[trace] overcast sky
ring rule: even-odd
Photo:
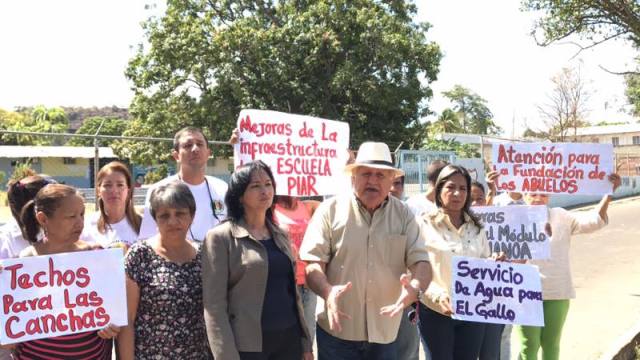
[[[535,128],[543,127],[535,105],[545,103],[545,96],[553,90],[549,79],[564,67],[579,66],[592,94],[589,121],[628,121],[628,116],[618,111],[626,104],[622,78],[605,72],[597,66],[602,65],[612,70],[620,71],[631,68],[635,53],[630,47],[620,42],[602,45],[571,60],[578,48],[570,45],[558,45],[547,48],[538,47],[529,35],[533,16],[519,11],[519,1],[435,0],[418,0],[419,20],[430,22],[433,26],[427,37],[440,45],[444,54],[438,81],[432,84],[435,94],[430,106],[437,113],[449,105],[440,93],[459,83],[485,98],[497,121],[510,136],[514,119],[517,130],[524,129],[524,123]],[[144,10],[145,0],[112,0],[108,1],[86,0],[21,0],[0,2],[0,108],[11,109],[17,106],[41,104],[48,106],[128,106],[133,96],[123,71],[143,35],[140,24],[151,12]]]

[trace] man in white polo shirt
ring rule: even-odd
[[[211,154],[208,142],[201,129],[193,127],[186,127],[177,132],[174,137],[172,155],[178,164],[178,173],[168,177],[152,185],[147,193],[143,218],[138,239],[146,239],[157,234],[157,226],[149,211],[149,197],[155,187],[174,181],[181,181],[189,187],[196,201],[196,212],[191,226],[187,235],[189,239],[200,242],[204,240],[207,231],[215,226],[226,218],[226,208],[224,204],[224,198],[228,187],[227,183],[217,178],[205,175],[207,161]]]

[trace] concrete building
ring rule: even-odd
[[[622,124],[618,125],[593,126],[589,127],[578,128],[576,138],[577,142],[592,143],[612,143],[616,147],[636,147],[640,148],[640,124]]]
[[[6,146],[0,146],[0,169],[5,175],[4,180],[0,187],[4,188],[16,165],[25,162],[29,162],[32,169],[39,173],[48,174],[60,182],[80,188],[93,187],[93,160],[95,156],[95,151],[93,147],[51,146]],[[99,147],[99,153],[100,163],[106,163],[117,158],[109,147]]]

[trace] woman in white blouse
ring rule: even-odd
[[[426,241],[434,276],[422,300],[419,309],[421,335],[432,358],[441,360],[462,359],[478,359],[485,328],[485,323],[456,320],[451,318],[453,311],[451,303],[451,265],[453,256],[461,256],[487,258],[491,256],[490,247],[479,219],[469,210],[471,202],[471,179],[465,168],[454,165],[446,165],[439,174],[435,187],[435,202],[438,210],[423,216],[422,228]]]
[[[589,212],[579,213],[570,212],[562,208],[549,208],[549,222],[551,226],[550,251],[552,256],[547,260],[531,260],[530,263],[538,266],[541,276],[542,283],[544,318],[545,327],[523,326],[518,326],[514,328],[519,337],[521,346],[519,358],[525,360],[538,360],[538,350],[542,347],[542,359],[547,360],[554,360],[559,358],[561,333],[569,309],[570,299],[575,297],[575,292],[572,282],[569,257],[570,240],[573,234],[593,232],[602,228],[608,223],[607,212],[612,195],[605,195],[595,209]],[[524,200],[529,205],[548,205],[549,196],[545,194],[524,194]],[[621,185],[621,178],[616,174],[611,174],[608,179],[613,183],[612,193]]]
[[[141,221],[141,217],[135,210],[133,203],[133,190],[132,176],[127,166],[121,162],[113,161],[102,167],[96,178],[96,201],[98,201],[99,211],[87,217],[83,233],[80,239],[92,243],[97,243],[105,248],[115,246],[127,248],[137,241]]]

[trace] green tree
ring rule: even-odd
[[[6,130],[49,133],[63,133],[67,131],[69,126],[69,122],[64,110],[58,107],[48,108],[41,105],[32,108],[27,108],[19,110],[17,115],[11,114],[7,115],[7,121]],[[24,135],[11,135],[5,134],[3,137],[3,142],[16,145],[47,145],[60,144],[64,141],[60,138],[48,136]]]
[[[640,75],[631,74],[633,75],[627,75],[625,79],[626,81],[626,88],[625,93],[629,102],[633,107],[632,112],[634,116],[640,116]]]
[[[0,109],[0,129],[5,130],[11,130],[24,124],[25,122],[26,115],[22,113]],[[17,136],[8,134],[3,134],[0,137],[0,143],[3,145],[18,145],[18,140]]]
[[[487,101],[483,98],[469,89],[456,84],[453,89],[443,92],[443,95],[449,99],[453,104],[453,109],[458,117],[461,129],[463,133],[480,134],[490,134],[495,135],[500,133],[503,130],[492,121],[493,115],[487,105]]]
[[[453,139],[446,140],[442,139],[428,139],[423,145],[422,150],[441,151],[454,151],[458,157],[467,158],[476,158],[481,156],[476,146],[472,144],[462,144],[458,142]]]
[[[429,125],[428,130],[431,137],[436,134],[447,133],[454,133],[463,132],[460,124],[460,120],[457,113],[451,109],[447,108],[441,114],[438,119]]]
[[[14,168],[12,173],[8,181],[18,181],[27,177],[32,176],[38,173],[31,168],[31,159],[30,158],[22,162],[17,163]]]
[[[605,41],[616,38],[623,38],[632,41],[636,46],[640,46],[640,2],[635,0],[522,0],[523,9],[541,14],[540,18],[536,21],[532,33],[539,45],[545,46],[571,36],[576,35],[589,42],[581,48],[592,47]]]
[[[147,184],[152,184],[157,182],[165,178],[169,175],[169,169],[167,164],[160,164],[157,168],[151,171],[147,172],[144,179],[146,185]]]
[[[99,135],[111,135],[118,136],[124,133],[128,126],[128,122],[122,119],[98,117],[92,117],[85,120],[75,134],[87,134],[94,135],[100,128]],[[76,146],[93,146],[93,139],[86,138],[75,137],[68,141],[67,145]],[[100,146],[110,146],[115,140],[100,140],[99,142]]]
[[[366,140],[384,140],[393,147],[402,141],[410,146],[420,144],[425,134],[425,125],[418,120],[429,112],[427,101],[433,94],[428,84],[436,80],[441,54],[438,46],[427,40],[428,23],[415,23],[416,7],[412,2],[372,0],[322,0],[314,1],[282,0],[274,2],[233,0],[181,1],[169,0],[165,16],[150,19],[144,23],[148,45],[141,45],[138,54],[130,60],[126,75],[132,81],[135,94],[130,110],[137,121],[126,131],[127,135],[167,137],[184,125],[201,126],[211,139],[227,139],[242,108],[266,109],[310,115],[345,121],[350,123],[352,146]],[[152,143],[130,150],[133,159],[157,161],[160,153],[149,150]]]

